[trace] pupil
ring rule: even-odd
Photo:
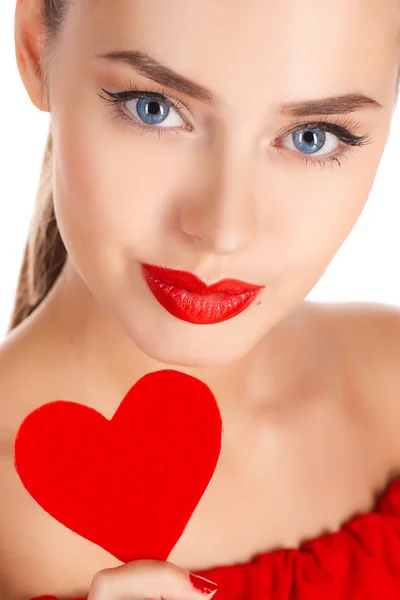
[[[155,101],[151,101],[148,105],[148,111],[149,113],[154,115],[158,114],[159,110],[159,103]]]
[[[314,134],[310,131],[308,131],[303,134],[303,139],[304,137],[305,142],[309,143],[313,143],[314,141]]]

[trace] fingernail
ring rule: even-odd
[[[218,587],[217,584],[205,578],[195,575],[191,572],[190,579],[192,584],[195,589],[199,591],[203,594],[209,594],[216,591]]]

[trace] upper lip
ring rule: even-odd
[[[233,279],[224,279],[218,282],[208,285],[202,281],[199,277],[187,271],[171,269],[154,265],[142,264],[145,273],[152,277],[199,295],[208,295],[218,293],[222,293],[234,295],[258,291],[264,287],[263,285],[257,285]]]

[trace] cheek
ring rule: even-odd
[[[342,167],[336,169],[336,173],[330,172],[330,167],[321,170],[320,174],[316,173],[317,168],[310,167],[308,177],[304,176],[290,190],[286,190],[284,200],[281,204],[281,219],[280,226],[276,231],[274,255],[284,257],[285,268],[315,268],[320,270],[327,266],[350,233],[364,208],[371,190],[379,160],[376,154],[362,159],[344,161]]]
[[[82,124],[79,128],[76,123],[59,120],[55,131],[54,145],[55,149],[54,162],[54,195],[55,209],[61,232],[69,252],[80,256],[85,253],[99,259],[120,253],[125,248],[145,248],[150,238],[158,234],[157,230],[161,225],[161,216],[165,213],[172,191],[168,187],[171,177],[165,169],[154,169],[157,162],[143,152],[139,142],[133,139],[133,134],[124,134],[130,143],[121,143],[121,134],[110,130],[110,126],[95,122]]]

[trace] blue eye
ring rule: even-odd
[[[327,130],[327,127],[323,128],[317,125],[305,125],[291,132],[285,136],[285,140],[287,140],[283,145],[297,153],[308,155],[322,156],[326,154],[329,154],[337,149],[340,145],[340,131],[337,135]]]
[[[102,89],[110,98],[101,97],[108,102],[110,102],[118,107],[121,107],[122,111],[118,111],[117,115],[130,120],[139,129],[143,131],[147,128],[150,131],[161,133],[161,129],[170,130],[174,128],[188,129],[189,127],[180,114],[183,109],[183,105],[179,102],[171,99],[160,92],[142,91],[134,89],[130,89],[122,92],[110,92],[102,88]],[[168,131],[170,134],[174,131]]]
[[[138,115],[145,123],[158,125],[167,118],[170,111],[170,107],[168,104],[162,103],[153,99],[143,97],[136,100],[136,110]]]
[[[318,128],[308,129],[303,129],[296,130],[293,134],[293,140],[296,147],[302,152],[308,154],[312,154],[319,151],[323,147],[326,142],[326,132]]]
[[[185,122],[174,107],[170,102],[160,100],[154,97],[142,95],[125,102],[125,108],[136,120],[140,120],[144,126],[150,126],[154,125],[167,128],[180,127],[185,124]]]

